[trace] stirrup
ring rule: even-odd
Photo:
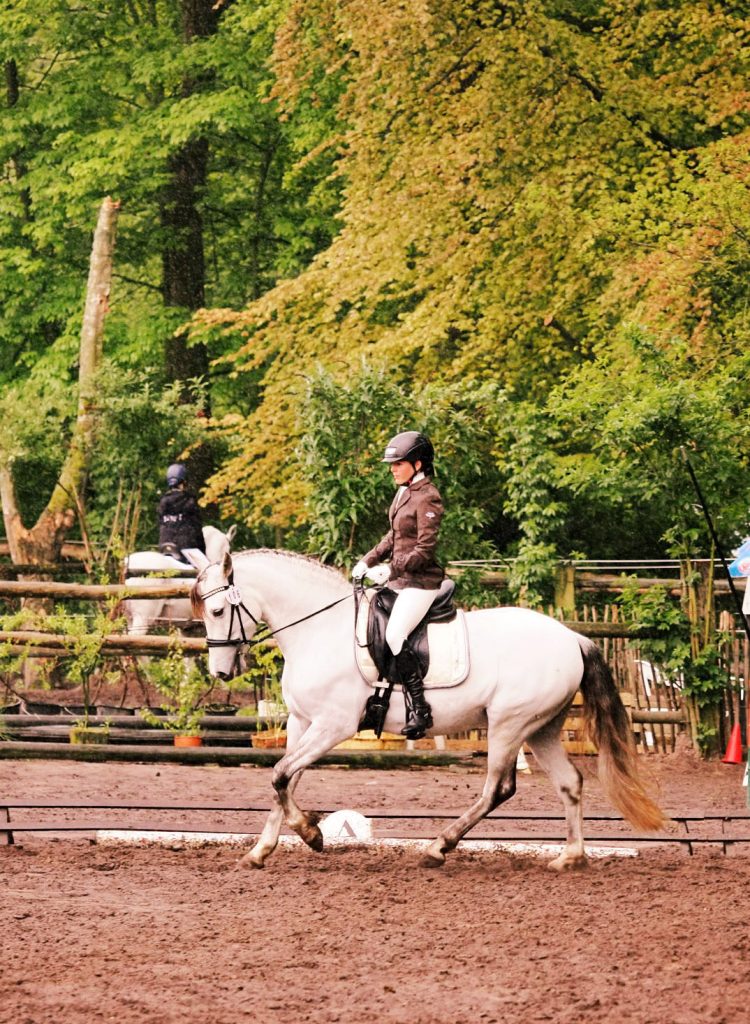
[[[383,728],[389,705],[393,684],[389,684],[387,689],[382,691],[379,689],[368,697],[362,718],[358,727],[358,731],[370,729],[380,738]]]

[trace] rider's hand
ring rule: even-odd
[[[390,578],[390,565],[382,563],[371,568],[367,569],[366,575],[368,579],[377,585],[384,585]]]
[[[368,572],[369,567],[365,561],[361,560],[353,567],[351,574],[354,580],[361,580]]]

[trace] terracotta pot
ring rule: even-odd
[[[198,747],[202,745],[202,738],[199,736],[174,734],[174,747]]]

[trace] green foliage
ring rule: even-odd
[[[200,727],[206,710],[201,706],[210,686],[200,666],[193,661],[185,658],[178,637],[174,635],[168,653],[165,657],[151,660],[147,670],[147,678],[166,699],[160,706],[169,717],[159,716],[149,709],[141,709],[140,714],[150,725],[161,727],[181,735],[200,735]]]
[[[501,595],[496,588],[484,585],[481,580],[484,570],[476,567],[462,566],[459,574],[456,578],[455,600],[460,607],[470,610],[479,608],[496,607],[503,602]]]
[[[505,493],[504,512],[516,522],[520,535],[514,560],[510,565],[508,586],[513,596],[527,605],[538,605],[551,596],[558,553],[556,542],[561,533],[566,508],[557,493],[553,444],[559,436],[550,417],[545,410],[527,403],[503,403],[503,418],[499,461],[505,477]]]
[[[89,516],[92,534],[105,536],[120,495],[154,488],[164,450],[196,442],[191,425],[159,404],[153,372],[190,309],[165,305],[165,268],[185,238],[171,222],[175,160],[189,152],[205,155],[205,173],[188,198],[203,243],[205,310],[195,322],[195,336],[217,357],[208,382],[221,464],[205,495],[254,530],[259,542],[307,545],[342,563],[377,537],[388,493],[376,465],[385,434],[418,421],[440,447],[439,482],[447,503],[443,558],[500,550],[513,557],[512,592],[531,604],[548,596],[553,558],[579,549],[592,556],[642,557],[704,541],[678,448],[687,445],[726,542],[745,532],[748,429],[745,413],[750,341],[746,286],[749,262],[747,13],[736,5],[541,2],[494,4],[304,0],[238,0],[212,8],[212,31],[190,35],[185,19],[198,8],[185,2],[25,0],[3,5],[0,53],[7,74],[0,109],[0,454],[11,460],[25,519],[31,522],[57,474],[75,412],[77,341],[94,214],[107,191],[122,202],[106,346],[114,364],[135,375],[110,391],[114,416],[100,433]],[[362,360],[388,373],[359,390]],[[318,364],[334,383],[309,377]],[[140,416],[150,399],[154,418]]]
[[[102,198],[108,193],[121,203],[107,333],[107,351],[119,364],[152,368],[164,364],[164,346],[194,306],[165,307],[164,282],[169,256],[185,244],[179,228],[164,215],[174,198],[174,160],[191,149],[206,153],[205,182],[185,186],[178,200],[193,207],[199,242],[206,302],[217,305],[242,305],[274,284],[280,272],[294,273],[331,239],[338,186],[327,182],[333,155],[327,152],[297,170],[298,135],[309,137],[303,120],[280,120],[268,64],[284,4],[276,0],[260,3],[238,0],[207,15],[216,30],[187,31],[204,6],[166,0],[69,4],[44,0],[25,0],[20,4],[3,4],[0,55],[5,67],[7,92],[0,106],[0,351],[0,382],[24,381],[41,360],[48,375],[70,381],[74,373],[93,223]],[[226,378],[216,378],[214,403],[226,400],[233,387]],[[217,353],[227,351],[227,338],[211,339]]]
[[[122,368],[106,360],[93,385],[98,418],[91,457],[86,525],[93,537],[103,541],[118,524],[115,519],[124,502],[135,498],[153,508],[158,492],[163,489],[164,467],[205,437],[204,421],[198,417],[202,392],[201,382],[196,382],[194,401],[185,403],[178,384],[164,384],[158,374],[144,370]],[[75,420],[75,394],[42,364],[26,382],[7,387],[0,395],[0,458],[11,467],[27,523],[32,524],[45,504],[64,459]],[[142,540],[153,542],[153,515],[140,522]]]
[[[386,511],[392,496],[392,479],[381,458],[388,439],[402,430],[416,429],[428,434],[436,450],[436,479],[447,509],[441,528],[439,556],[443,561],[459,557],[468,558],[492,551],[481,535],[497,501],[498,478],[491,459],[494,388],[472,385],[444,387],[427,386],[418,393],[385,372],[362,365],[359,374],[340,381],[322,368],[309,380],[302,413],[306,428],[300,443],[301,470],[307,486],[308,549],[337,564],[345,565],[371,547],[387,530]]]
[[[166,466],[184,456],[190,449],[205,440],[205,421],[199,416],[202,400],[202,383],[195,382],[193,401],[185,402],[179,384],[165,384],[156,375],[136,370],[122,370],[109,364],[99,374],[99,388],[101,415],[97,430],[90,472],[90,499],[87,511],[88,526],[96,537],[105,538],[112,528],[117,510],[127,498],[137,496],[139,503],[149,512],[140,520],[138,537],[145,543],[155,543],[155,520],[153,511],[159,494],[164,488],[164,473]]]
[[[90,710],[92,677],[103,671],[107,656],[104,647],[105,637],[125,627],[125,619],[113,617],[113,601],[108,606],[98,606],[93,614],[82,614],[70,611],[66,606],[58,606],[49,614],[25,608],[12,615],[2,617],[2,628],[9,631],[24,630],[36,631],[62,635],[66,639],[60,663],[64,666],[66,681],[74,686],[80,686],[84,708],[84,716],[81,724],[87,726]],[[0,647],[0,661],[7,672],[15,673],[21,670],[27,655],[13,656],[9,643]]]
[[[605,352],[624,323],[638,323],[666,350],[679,338],[688,377],[711,371],[750,346],[745,289],[748,233],[746,192],[748,109],[742,48],[749,21],[737,8],[709,8],[700,0],[646,7],[604,2],[572,13],[570,4],[535,2],[494,7],[468,2],[428,5],[388,0],[376,6],[293,0],[286,8],[274,51],[275,91],[287,114],[304,116],[315,101],[322,109],[309,142],[311,156],[327,142],[333,149],[346,136],[336,170],[345,179],[338,234],[302,273],[281,283],[240,312],[211,311],[200,319],[239,338],[231,367],[249,379],[262,404],[239,428],[232,470],[215,481],[215,496],[285,530],[297,522],[304,490],[294,485],[293,448],[305,428],[298,377],[319,361],[337,374],[354,371],[363,356],[420,391],[430,382],[492,381],[516,398],[544,406],[551,388]],[[530,545],[544,559],[549,544],[587,547],[583,530],[566,521],[558,538]],[[610,510],[603,499],[590,516],[599,524]],[[659,522],[645,535],[656,544],[664,528]],[[635,516],[623,525],[642,536]],[[585,417],[595,443],[599,424]],[[589,441],[578,435],[583,456]]]
[[[654,586],[642,593],[638,593],[636,577],[631,577],[629,586],[624,589],[618,600],[623,610],[624,619],[635,627],[636,631],[642,630],[653,634],[638,641],[642,656],[657,665],[668,677],[675,678],[683,674],[691,655],[690,634],[690,623],[685,613],[664,587]]]
[[[632,327],[622,332],[596,362],[581,368],[551,393],[546,407],[557,437],[556,481],[569,497],[567,534],[575,545],[592,549],[591,539],[605,531],[608,543],[620,557],[667,551],[677,556],[685,554],[685,538],[692,537],[707,551],[708,544],[701,511],[680,450],[684,445],[727,544],[746,529],[749,426],[735,381],[748,363],[744,353],[697,375],[683,344],[658,345],[652,337]]]
[[[626,620],[654,635],[638,640],[641,656],[652,662],[667,678],[678,680],[684,698],[691,708],[691,718],[695,742],[703,753],[713,753],[719,736],[718,712],[726,686],[726,670],[722,663],[722,656],[725,652],[727,637],[721,633],[707,630],[691,616],[689,607],[685,610],[661,587],[652,587],[643,593],[638,593],[634,576],[630,587],[626,587],[620,598]]]
[[[247,656],[248,664],[244,672],[233,679],[230,685],[232,689],[241,690],[252,688],[256,695],[263,694],[257,699],[265,701],[263,707],[266,712],[264,716],[256,718],[256,731],[261,731],[265,728],[276,731],[280,729],[286,712],[281,685],[281,677],[284,663],[282,652],[278,646],[267,644],[260,644],[254,646]],[[256,707],[256,713],[260,715],[260,710]]]

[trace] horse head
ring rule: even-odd
[[[223,560],[224,555],[230,552],[232,542],[237,530],[236,524],[234,524],[224,533],[216,527],[210,526],[203,527],[203,533],[207,557],[209,562],[219,562]]]
[[[194,617],[204,623],[209,651],[208,664],[210,673],[225,681],[231,679],[244,670],[243,647],[251,642],[261,616],[256,600],[248,604],[249,599],[234,582],[234,571],[230,554],[226,551],[220,562],[210,563],[204,555],[200,573],[191,590],[191,605]]]

